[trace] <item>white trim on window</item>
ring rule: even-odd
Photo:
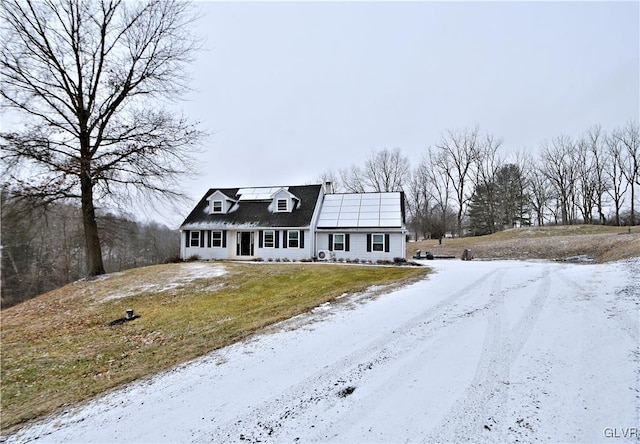
[[[345,234],[341,233],[339,233],[333,235],[333,245],[332,247],[334,251],[345,251]]]
[[[223,211],[223,201],[221,200],[213,200],[211,204],[212,206],[212,212],[215,213],[222,213]]]
[[[195,231],[195,230],[190,232],[190,238],[189,247],[200,247],[200,231]]]
[[[275,230],[265,230],[263,236],[263,247],[266,248],[274,248],[275,246]]]
[[[281,199],[277,199],[277,211],[280,212],[288,212],[288,199],[284,198],[285,199],[279,198]]]
[[[211,246],[215,248],[221,248],[223,244],[223,232],[221,231],[212,231],[211,234]]]
[[[385,236],[386,235],[377,233],[372,235],[372,251],[376,251],[383,252],[385,251]]]
[[[288,230],[287,235],[287,244],[288,248],[299,248],[300,242],[300,231],[298,230]]]

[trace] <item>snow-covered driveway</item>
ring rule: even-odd
[[[504,261],[453,261],[428,261],[438,271],[427,279],[374,299],[362,298],[320,307],[312,313],[278,325],[271,333],[260,335],[143,382],[138,382],[70,412],[23,430],[9,441],[72,442],[326,442],[483,442],[547,441],[554,442],[640,442],[640,260],[594,265]]]

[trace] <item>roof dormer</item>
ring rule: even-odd
[[[273,212],[287,212],[289,213],[296,209],[300,201],[297,197],[284,188],[281,188],[272,194],[272,202],[270,206]]]
[[[215,192],[210,195],[207,199],[208,203],[207,209],[209,214],[227,214],[236,202],[234,199],[232,199],[217,189]]]

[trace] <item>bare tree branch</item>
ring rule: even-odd
[[[153,194],[168,200],[182,196],[177,187],[179,177],[193,170],[191,154],[203,135],[197,125],[172,112],[163,110],[155,99],[176,99],[188,88],[185,68],[192,60],[200,42],[191,33],[191,23],[196,19],[190,3],[176,0],[149,0],[130,2],[119,0],[82,1],[78,0],[4,0],[1,14],[4,39],[0,45],[0,68],[4,74],[0,94],[4,101],[3,106],[17,111],[25,117],[23,131],[1,134],[0,143],[3,159],[3,177],[11,179],[4,186],[22,187],[21,194],[33,193],[45,201],[66,198],[80,198],[87,249],[87,274],[92,275],[104,273],[95,218],[95,205],[138,195]],[[32,178],[29,184],[19,178],[27,169]]]

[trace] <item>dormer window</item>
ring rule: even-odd
[[[226,214],[232,211],[237,202],[235,199],[231,198],[226,194],[219,190],[217,190],[207,197],[208,206],[206,211],[210,214],[215,214],[219,215]]]
[[[277,211],[280,212],[287,212],[288,210],[288,199],[277,199]]]

